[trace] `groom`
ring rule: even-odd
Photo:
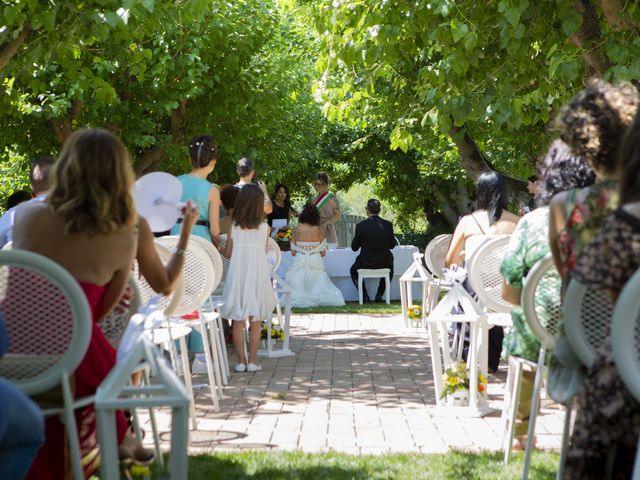
[[[368,218],[357,224],[351,247],[353,251],[361,250],[350,270],[350,274],[354,284],[358,289],[358,269],[363,268],[369,269],[390,268],[390,281],[393,277],[393,257],[391,250],[396,246],[392,223],[379,217],[381,205],[377,199],[370,199],[367,203],[366,210]],[[381,278],[374,301],[381,303],[385,290],[385,281]],[[363,298],[365,302],[370,302],[369,297],[363,281]]]

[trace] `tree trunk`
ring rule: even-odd
[[[608,24],[612,26],[613,29],[627,31],[625,30],[630,30],[636,26],[636,25],[631,18],[623,13],[623,6],[620,0],[598,0],[606,20]]]
[[[84,104],[81,100],[73,100],[68,110],[66,117],[52,118],[48,120],[53,130],[55,136],[62,146],[73,131],[73,122],[78,116]]]
[[[572,3],[577,12],[582,16],[582,23],[579,30],[570,37],[572,42],[578,47],[583,50],[586,65],[585,72],[585,80],[595,77],[600,78],[610,65],[606,56],[597,48],[592,48],[593,45],[597,45],[602,39],[602,34],[600,28],[598,15],[595,7],[590,0],[572,0]]]
[[[31,25],[28,23],[24,24],[20,33],[18,37],[4,44],[0,48],[0,71],[9,63],[12,58],[17,52],[31,32]]]
[[[158,166],[164,158],[165,152],[164,148],[157,145],[144,151],[141,157],[135,165],[135,171],[138,176],[140,176],[146,173],[156,170]]]

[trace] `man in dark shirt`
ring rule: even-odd
[[[377,199],[371,199],[367,201],[366,211],[369,218],[357,224],[351,247],[354,251],[361,250],[350,270],[352,280],[358,289],[358,269],[362,268],[367,269],[390,268],[390,281],[393,277],[393,255],[391,251],[396,245],[392,223],[379,217],[381,205]],[[382,302],[382,297],[385,291],[385,281],[381,278],[375,298],[376,303]],[[363,281],[363,298],[366,303],[370,300]]]

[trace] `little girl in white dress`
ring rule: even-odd
[[[231,257],[223,292],[224,305],[220,308],[222,317],[232,319],[233,323],[233,339],[239,362],[235,367],[236,372],[253,372],[261,370],[262,366],[257,364],[257,352],[261,336],[262,324],[272,314],[277,301],[272,286],[269,267],[265,248],[268,236],[268,225],[263,222],[264,216],[263,209],[264,193],[257,185],[245,184],[238,195],[232,215],[233,221],[229,229],[228,238],[223,255]],[[250,324],[250,334],[248,364],[244,349],[244,330],[247,319]]]

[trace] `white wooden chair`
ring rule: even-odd
[[[66,427],[75,478],[84,478],[80,455],[79,442],[74,410],[94,403],[94,396],[75,399],[71,390],[70,377],[82,361],[89,345],[92,327],[92,315],[85,295],[75,279],[59,265],[43,256],[23,250],[0,251],[0,306],[3,312],[10,340],[9,351],[0,361],[0,376],[7,378],[31,397],[61,386],[62,394],[62,405],[43,409],[44,415],[59,415]]]
[[[445,260],[452,238],[452,234],[443,234],[436,237],[429,243],[425,249],[425,263],[433,278],[431,285],[429,286],[428,299],[428,304],[429,312],[431,312],[437,303],[440,291],[450,289],[451,285],[442,278],[442,271],[445,266]]]
[[[140,306],[140,293],[135,279],[132,275],[129,279],[128,285],[131,290],[132,294],[129,304],[129,308],[123,311],[115,309],[105,316],[99,323],[100,328],[113,347],[117,349],[123,334],[124,334],[130,318],[137,312]]]
[[[215,410],[219,410],[219,399],[223,394],[222,373],[219,360],[216,337],[217,333],[217,320],[218,314],[213,314],[206,318],[201,311],[201,307],[214,290],[213,285],[216,275],[208,254],[197,242],[190,242],[184,254],[184,294],[172,314],[171,322],[196,329],[201,334],[206,366],[213,406]],[[156,243],[169,248],[175,248],[179,240],[178,236],[166,236],[155,239]],[[180,318],[195,313],[196,318]],[[209,336],[206,328],[209,327]]]
[[[568,285],[563,304],[563,314],[567,340],[576,355],[587,368],[591,367],[595,359],[596,350],[601,346],[606,337],[608,322],[612,315],[613,308],[608,290],[589,289],[574,278]],[[568,402],[562,440],[560,462],[557,479],[562,478],[568,445],[570,425],[573,406],[573,399]]]
[[[629,280],[622,291],[615,305],[611,329],[611,336],[613,355],[620,376],[628,389],[635,398],[640,402],[640,269]],[[640,449],[637,449],[632,479],[640,479]]]

